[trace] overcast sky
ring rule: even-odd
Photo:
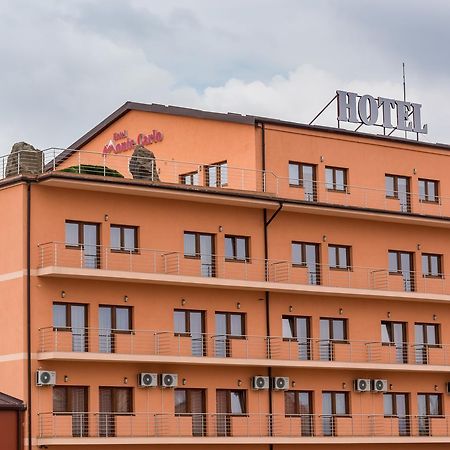
[[[254,114],[308,123],[338,89],[351,90],[359,93],[402,98],[402,61],[407,65],[407,99],[423,104],[422,119],[430,126],[425,141],[450,143],[450,61],[448,48],[450,41],[450,0],[101,0],[0,0],[0,50],[2,65],[0,73],[1,89],[0,154],[7,153],[14,142],[24,140],[40,148],[68,146],[126,101],[169,104],[218,111]],[[316,123],[335,125],[335,110]]]

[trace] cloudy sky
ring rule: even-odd
[[[407,65],[407,99],[423,104],[422,118],[429,126],[428,141],[450,143],[450,70],[448,47],[450,40],[450,0],[192,0],[0,0],[0,51],[2,63],[0,93],[2,112],[0,124],[0,154],[7,153],[14,141],[25,140],[40,148],[67,146],[128,100],[141,102],[169,104],[218,111],[256,114],[308,123],[338,89],[402,99],[402,61]],[[335,123],[335,111],[331,112],[317,123],[327,125]]]

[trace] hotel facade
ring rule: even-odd
[[[214,113],[152,104],[127,103],[66,150],[34,151],[26,147],[0,160],[0,203],[3,209],[0,268],[0,390],[27,403],[23,448],[75,449],[136,449],[219,448],[276,449],[349,447],[355,449],[445,449],[450,443],[450,283],[447,275],[450,271],[450,147],[250,116]]]

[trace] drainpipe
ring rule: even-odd
[[[27,253],[26,258],[27,262],[26,275],[26,286],[27,330],[27,365],[28,379],[27,381],[28,385],[27,400],[28,406],[27,410],[28,428],[28,446],[29,450],[32,450],[32,406],[31,408],[32,401],[31,397],[32,393],[32,376],[31,353],[31,277],[31,268],[30,270],[31,262],[31,182],[27,181],[27,210],[26,214],[27,218],[26,230],[27,238]]]
[[[264,246],[264,254],[265,264],[267,264],[269,254],[268,249],[268,227],[273,220],[281,210],[283,206],[283,202],[280,202],[279,207],[268,220],[268,212],[266,208],[263,211]],[[271,336],[270,323],[270,293],[267,289],[265,292],[265,307],[266,329],[266,335],[267,337]],[[263,174],[266,169],[266,155],[265,132],[265,127],[264,123],[261,123],[261,132],[262,130],[261,143],[262,166]],[[272,390],[270,386],[268,393],[269,393],[269,414],[272,418],[273,410]],[[267,374],[271,384],[272,380],[272,367],[269,365]],[[269,429],[269,435],[272,435],[272,427],[270,424]],[[268,341],[268,351],[270,356],[270,341]],[[267,273],[268,266],[265,267],[266,273],[266,282],[268,278]],[[269,450],[273,450],[273,444],[269,444]]]

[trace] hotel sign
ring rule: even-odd
[[[116,154],[131,150],[137,145],[141,145],[145,146],[153,144],[162,141],[164,137],[163,133],[157,130],[152,130],[152,133],[141,133],[134,139],[129,138],[127,129],[113,133],[113,138],[104,146],[103,150],[103,154],[108,154],[112,153]]]
[[[428,124],[422,125],[421,120],[421,104],[381,97],[375,98],[369,95],[364,95],[360,96],[356,93],[336,90],[337,97],[338,113],[338,121],[348,122],[369,125],[378,125],[383,127],[424,134],[428,133]],[[393,123],[393,115],[394,116],[395,126]],[[379,117],[382,123],[378,123]]]

